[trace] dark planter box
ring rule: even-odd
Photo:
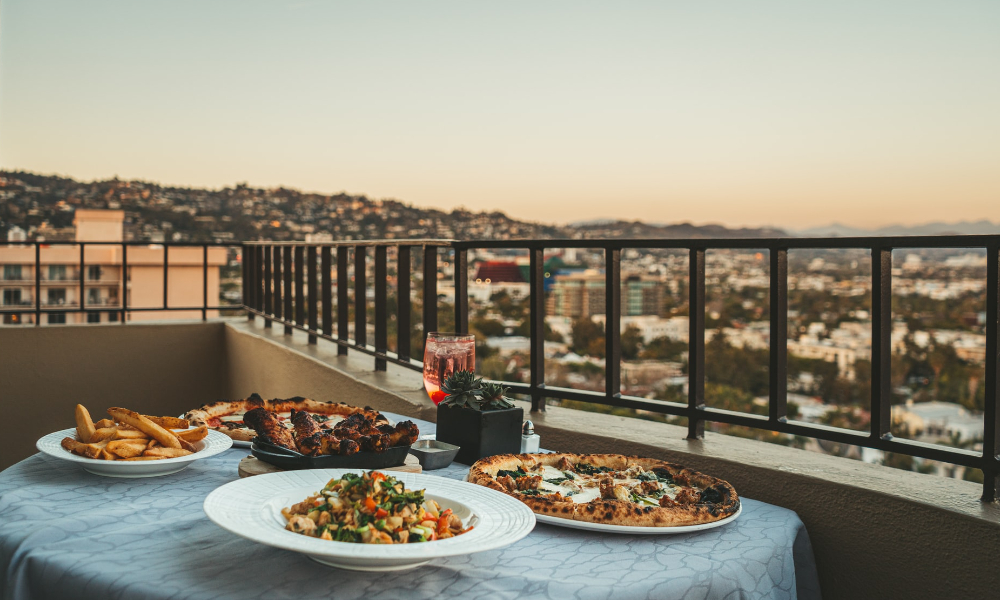
[[[456,458],[457,462],[470,465],[481,458],[498,454],[518,454],[520,450],[521,431],[523,422],[523,409],[519,408],[485,411],[439,405],[437,411],[437,441],[461,446]]]

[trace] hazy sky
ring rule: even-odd
[[[857,226],[1000,217],[1000,1],[959,0],[558,2],[375,2],[207,0],[1,0],[0,5],[0,166],[89,179],[117,176],[196,186],[220,187],[244,181],[257,186],[285,185],[311,191],[360,193],[441,208],[500,209],[520,218],[560,222],[605,217],[659,221],[802,227],[838,221]]]

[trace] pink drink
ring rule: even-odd
[[[440,390],[441,382],[455,371],[467,370],[475,371],[475,338],[471,335],[466,335],[432,332],[428,336],[425,347],[423,372],[425,389],[435,405],[445,398],[446,394]]]

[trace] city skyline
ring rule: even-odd
[[[836,6],[802,7],[782,2],[709,8],[638,4],[625,7],[514,4],[502,7],[389,4],[390,10],[337,4],[268,2],[152,5],[116,2],[70,3],[4,1],[0,14],[0,168],[62,174],[84,180],[118,177],[216,189],[246,180],[250,185],[394,198],[423,208],[501,210],[518,219],[559,224],[600,218],[799,229],[839,222],[858,227],[996,218],[999,116],[1000,82],[982,75],[996,69],[1000,44],[993,32],[1000,6],[980,1],[948,6],[929,2],[840,3]]]

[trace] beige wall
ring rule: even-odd
[[[43,435],[59,429],[74,426],[74,406],[83,403],[97,419],[108,407],[119,406],[156,414],[175,415],[206,402],[228,397],[224,323],[215,323],[58,326],[0,328],[0,412],[3,416],[3,433],[0,437],[0,470],[33,454],[35,441]]]

